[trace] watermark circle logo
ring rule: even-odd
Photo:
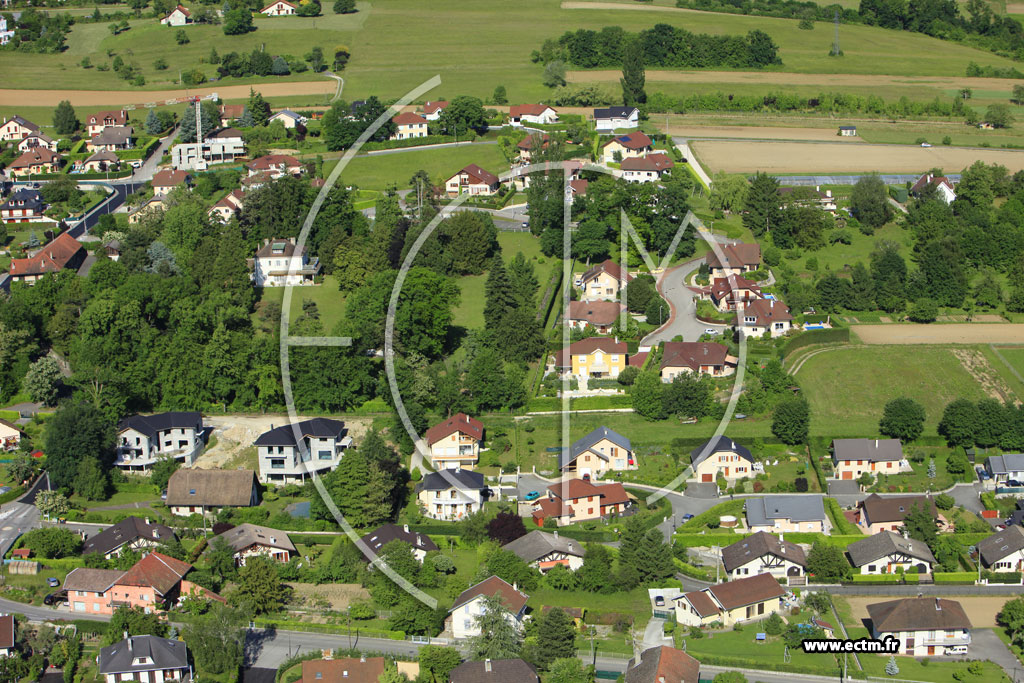
[[[304,449],[290,376],[289,351],[292,346],[350,346],[351,338],[324,336],[318,338],[289,335],[292,285],[284,289],[281,314],[280,354],[283,391],[295,442],[299,445],[301,465],[337,523],[375,568],[381,571],[405,591],[432,609],[437,607],[437,600],[396,572],[364,542],[345,518],[316,473],[307,467],[308,455]],[[385,325],[384,364],[393,403],[403,425],[414,445],[410,468],[430,473],[425,461],[429,459],[428,447],[411,422],[399,389],[394,365],[395,319],[404,281],[422,246],[444,220],[452,215],[470,196],[460,193],[438,212],[414,241],[400,267],[390,296]],[[578,160],[519,164],[500,176],[501,182],[518,181],[528,184],[533,174],[563,174],[565,192],[563,198],[563,264],[561,302],[563,312],[568,310],[573,282],[572,236],[574,229],[571,212],[573,194],[570,181],[584,171],[620,177],[613,169]],[[659,291],[667,273],[687,265],[670,266],[675,251],[688,230],[693,229],[703,238],[722,264],[726,262],[721,243],[706,229],[691,211],[683,219],[661,263],[656,265],[624,212],[620,213],[621,263],[626,263],[631,239],[649,272],[660,274]],[[347,165],[374,133],[403,108],[440,84],[440,78],[435,76],[403,96],[365,130],[330,173],[304,220],[297,242],[297,249],[304,248],[314,221],[324,201]],[[710,452],[730,421],[742,388],[746,359],[746,337],[740,333],[738,362],[734,385],[723,418],[695,461]],[[571,374],[562,375],[561,449],[571,449]],[[679,316],[690,315],[689,310],[679,310],[690,300],[681,292],[668,322],[642,341],[661,342],[657,334],[670,330]],[[674,493],[686,479],[691,468],[687,467],[668,485],[652,489],[647,504]],[[465,490],[455,470],[440,469],[436,474],[456,492]],[[628,314],[626,287],[621,287],[621,322],[625,324]],[[562,324],[562,348],[570,345],[570,327]],[[742,321],[743,303],[737,303],[737,327]],[[735,274],[727,276],[730,289],[736,289]],[[563,485],[574,477],[562,474]]]

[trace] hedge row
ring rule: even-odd
[[[863,535],[861,531],[857,526],[846,519],[837,501],[833,498],[825,497],[824,501],[826,509],[831,519],[835,529],[839,535]],[[816,459],[812,458],[812,463],[816,463]]]
[[[814,330],[807,331],[789,340],[783,347],[781,353],[783,360],[787,359],[794,351],[810,345],[818,344],[841,343],[849,343],[850,339],[850,332],[849,328],[834,328],[830,329]]]
[[[1020,584],[1021,582],[1022,572],[994,572],[988,574],[986,577],[990,583],[1007,584]]]
[[[725,667],[733,667],[743,669],[768,670],[799,674],[819,675],[834,678],[838,672],[836,666],[823,666],[819,667],[791,664],[784,664],[766,661],[760,658],[751,659],[736,657],[725,657],[706,654],[698,650],[692,653],[703,665]],[[847,672],[848,678],[867,679],[867,674],[862,671],[857,671],[852,667]]]
[[[935,584],[974,584],[978,576],[973,572],[952,572],[944,573],[936,572],[933,576]]]
[[[21,497],[25,492],[25,487],[21,486],[14,488],[10,491],[0,496],[0,506]]]
[[[859,574],[855,574],[852,578],[852,584],[898,584],[902,582],[901,576],[892,574],[869,575]]]
[[[289,620],[263,619],[255,619],[256,627],[268,629],[298,631],[320,633],[332,633],[343,634],[349,632],[349,627],[335,624],[316,624],[305,622]],[[367,637],[375,637],[393,640],[406,640],[406,632],[400,631],[365,629],[359,628],[359,635]]]
[[[709,533],[705,534],[693,533],[681,533],[677,532],[673,538],[675,542],[685,547],[715,546],[723,546],[732,544],[751,535],[747,533]],[[818,540],[844,549],[850,544],[865,538],[864,534],[849,535],[839,534],[831,536],[810,532],[786,532],[784,536],[787,541],[800,544],[812,544]]]
[[[709,581],[711,578],[711,573],[707,568],[701,567],[697,567],[683,561],[677,557],[673,557],[673,562],[677,570],[686,576],[700,580]]]

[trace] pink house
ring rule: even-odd
[[[150,552],[127,571],[99,569],[77,568],[67,575],[64,586],[72,612],[79,612],[91,614],[112,614],[116,608],[122,605],[141,608],[147,613],[163,610],[175,604],[180,597],[195,594],[222,601],[221,597],[185,579],[185,575],[192,569],[192,565],[158,552]]]

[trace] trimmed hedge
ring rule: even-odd
[[[260,628],[320,633],[334,633],[341,634],[348,633],[348,627],[340,624],[316,624],[298,621],[270,619],[255,619],[255,625]],[[393,640],[406,640],[406,633],[402,631],[379,630],[359,628],[360,635],[367,637],[375,637]]]
[[[835,531],[840,535],[863,535],[860,529],[845,518],[837,501],[833,498],[825,497],[824,500],[826,511],[829,515],[834,526]],[[812,457],[812,462],[816,463],[816,459]]]
[[[826,666],[816,667],[792,664],[783,664],[765,661],[758,658],[749,659],[738,657],[725,657],[706,654],[697,650],[691,653],[703,665],[725,667],[732,667],[741,669],[764,670],[778,671],[788,673],[818,675],[832,678],[836,676],[837,671],[835,666]],[[867,672],[858,671],[851,667],[847,672],[848,678],[867,680]]]
[[[852,584],[897,584],[901,583],[901,576],[892,574],[869,575],[857,574],[852,577]]]
[[[842,343],[849,343],[850,339],[850,332],[849,328],[831,328],[833,329],[812,330],[804,332],[788,341],[782,348],[781,353],[783,360],[787,359],[795,351],[810,345],[819,344]]]
[[[690,532],[679,533],[677,532],[673,538],[675,542],[685,547],[716,546],[730,545],[753,534],[746,533],[710,533],[702,534]],[[810,532],[785,532],[785,540],[799,544],[812,544],[816,541],[821,541],[844,549],[850,544],[865,538],[864,534],[850,535],[837,535],[829,536],[822,534]]]
[[[1008,584],[1021,584],[1021,572],[993,572],[987,577],[989,582],[989,583]]]
[[[946,573],[938,572],[933,574],[935,584],[954,584],[973,585],[976,581],[977,575],[973,572],[950,572]]]
[[[10,491],[0,496],[0,505],[5,504],[18,498],[25,494],[26,489],[22,486],[14,488]]]
[[[293,544],[299,544],[308,546],[315,545],[331,545],[337,537],[345,534],[339,533],[337,534],[313,534],[289,533],[288,535]]]
[[[673,557],[673,564],[679,572],[689,577],[701,580],[708,581],[712,578],[710,572],[707,568],[701,567],[697,567],[683,561],[677,557]]]

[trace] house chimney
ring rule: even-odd
[[[941,607],[940,600],[937,596],[935,599],[935,605],[936,611],[941,611]]]
[[[133,644],[132,637],[128,636],[126,631],[125,633],[127,638],[127,640],[129,652],[133,652]]]
[[[366,661],[366,657],[365,654],[362,654],[360,658],[360,662],[363,663],[367,662]]]
[[[780,545],[783,541],[784,543],[784,532],[782,532],[780,530],[779,536]]]
[[[877,439],[875,439],[875,446],[877,450],[879,444],[879,440]]]
[[[409,528],[408,524],[404,524],[403,527],[403,529],[405,533],[409,533]]]
[[[514,582],[513,585],[513,589],[517,591],[518,591],[518,587],[517,582]]]
[[[123,632],[124,639],[129,640],[129,634],[127,630]]]
[[[491,659],[487,658],[489,659],[485,659],[484,665],[485,667],[485,672],[490,673],[492,672],[492,664]]]
[[[421,535],[422,534],[418,533],[416,535],[416,545],[419,546],[423,546],[422,542]]]

